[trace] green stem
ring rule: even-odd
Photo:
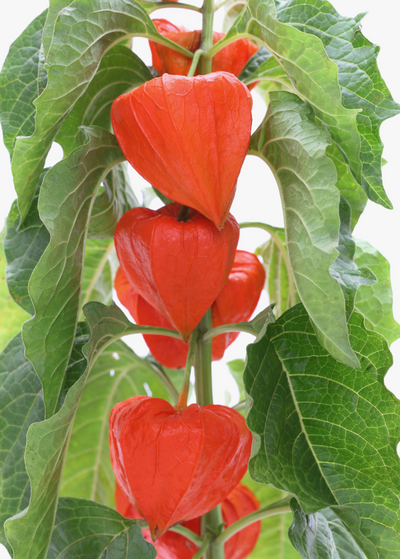
[[[193,559],[201,559],[204,555],[208,548],[210,543],[210,536],[206,536],[204,540],[202,545],[198,551],[193,557]]]
[[[177,525],[170,528],[169,531],[178,533],[186,538],[196,545],[196,546],[201,548],[202,545],[204,545],[204,539],[185,527],[180,525]]]
[[[178,402],[179,394],[175,387],[168,376],[165,372],[162,367],[145,359],[143,359],[141,363],[145,363],[148,368],[152,373],[156,375],[167,391],[172,401],[173,406]]]
[[[212,48],[213,44],[213,34],[214,4],[214,0],[204,0],[202,10],[203,17],[202,34],[200,49],[206,53]],[[202,56],[200,61],[199,68],[199,74],[206,74],[212,72],[212,58]]]
[[[167,8],[176,8],[185,9],[201,13],[201,8],[190,4],[179,2],[171,1],[155,2],[139,1],[138,3],[145,9],[148,14],[152,13],[157,10]]]
[[[196,398],[199,405],[204,406],[213,404],[212,383],[212,370],[211,366],[212,358],[212,347],[211,340],[206,340],[202,339],[203,334],[212,328],[211,310],[209,309],[197,327],[199,337],[196,344],[195,361]],[[208,526],[215,529],[223,523],[221,509],[219,505],[205,515],[205,520],[202,524],[202,536],[204,536],[203,527],[206,531]],[[206,559],[224,559],[224,547],[220,545],[215,545],[213,541],[206,550]]]
[[[243,332],[251,334],[255,337],[257,335],[250,323],[239,323],[233,324],[222,325],[215,328],[212,328],[203,334],[203,342],[208,341],[217,336],[221,334],[232,332]]]
[[[285,499],[281,500],[247,515],[243,517],[231,525],[225,530],[215,539],[214,544],[222,545],[234,535],[251,524],[265,518],[280,514],[290,513],[291,509],[289,504],[291,497],[286,497]]]
[[[181,209],[178,216],[178,221],[185,222],[189,219],[190,212],[190,208],[187,206],[182,205]]]
[[[190,385],[190,377],[191,369],[193,362],[198,334],[197,330],[193,332],[190,343],[188,353],[184,374],[181,392],[176,406],[175,407],[176,411],[180,412],[186,409],[187,407],[188,394]]]
[[[233,407],[236,411],[240,412],[244,410],[245,410],[246,406],[246,401],[244,400],[242,401],[241,401],[234,406]]]
[[[193,58],[191,66],[187,75],[187,77],[191,77],[195,74],[201,55],[205,53],[204,52],[202,49],[198,49],[195,53]]]

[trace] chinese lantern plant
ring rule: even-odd
[[[397,559],[400,555],[399,513],[400,471],[396,447],[400,439],[399,401],[385,388],[383,378],[392,363],[388,346],[400,336],[400,327],[393,318],[389,266],[381,254],[364,241],[354,241],[352,232],[368,200],[389,209],[392,205],[382,185],[380,123],[400,111],[377,70],[377,50],[361,33],[359,20],[341,16],[327,0],[249,0],[242,5],[206,0],[201,8],[182,3],[108,0],[59,0],[38,16],[12,45],[0,76],[0,112],[5,146],[9,153],[17,199],[12,205],[2,237],[2,336],[0,406],[0,491],[1,541],[15,559],[102,558],[153,559],[161,546],[170,558],[220,559],[272,557]],[[272,170],[281,197],[285,228],[254,221],[238,224],[235,218],[235,192],[249,187],[237,179],[247,154],[259,156]],[[241,330],[254,336],[246,355],[235,361],[235,376],[241,396],[236,410],[213,402],[212,359],[220,359]],[[191,32],[157,14],[154,24],[149,14],[164,7],[201,12],[202,28]],[[246,472],[246,481],[261,507],[229,517],[227,503]],[[136,199],[128,179],[129,164],[147,180],[160,201],[155,211]],[[252,99],[249,89],[258,87],[268,103],[265,119],[251,135]],[[130,47],[132,37],[145,37],[150,43],[154,67],[149,69]],[[238,248],[240,228],[259,230],[258,256]],[[142,359],[120,338],[141,333],[153,354]],[[44,165],[53,141],[63,148],[64,158],[49,169]],[[131,511],[115,510],[115,473]],[[213,27],[214,12],[224,6],[226,35]],[[263,285],[272,305],[253,316]],[[243,534],[256,531],[262,523],[256,546],[243,547]],[[192,366],[196,404],[187,405]],[[119,301],[130,313],[134,322],[112,301],[114,281]],[[132,507],[144,518],[132,518]]]

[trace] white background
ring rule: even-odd
[[[391,263],[395,318],[400,321],[400,263],[399,252],[400,230],[400,115],[383,123],[381,130],[381,136],[385,146],[383,156],[389,162],[383,169],[384,185],[395,209],[390,212],[370,201],[355,230],[355,236],[366,240],[379,250]],[[342,15],[353,16],[361,12],[368,12],[362,23],[363,34],[372,42],[382,46],[378,59],[379,68],[395,100],[400,102],[399,39],[400,2],[393,0],[333,0],[333,5]],[[278,189],[270,171],[262,161],[254,157],[247,157],[239,179],[237,193],[231,211],[238,221],[261,221],[278,226],[284,225]],[[2,66],[10,45],[33,19],[48,6],[48,0],[16,0],[9,2],[2,1],[2,15],[0,21],[0,66]],[[242,333],[236,342],[228,349],[222,362],[214,363],[215,401],[225,404],[225,391],[230,392],[232,405],[237,402],[237,389],[227,370],[226,362],[245,355],[245,347],[252,337]],[[8,153],[1,142],[0,149],[0,160],[1,178],[0,231],[15,195],[10,169]],[[201,25],[200,15],[186,10],[167,9],[156,12],[152,17],[162,17],[192,29],[199,29]],[[385,379],[387,385],[400,399],[400,379],[399,375],[400,353],[400,340],[392,345],[395,363]],[[266,233],[255,230],[243,230],[238,248],[252,251],[267,239]],[[254,127],[261,123],[266,107],[258,94],[254,93]],[[134,49],[146,62],[150,63],[149,51],[146,40],[135,38]],[[48,163],[53,164],[61,158],[61,149],[56,145],[49,156]],[[144,182],[133,170],[132,180],[136,193],[144,186]],[[132,343],[139,354],[146,354],[145,344],[136,338]],[[222,13],[217,13],[214,29],[221,30]],[[259,311],[269,303],[265,293],[259,305]],[[9,555],[0,547],[0,559],[4,559]]]

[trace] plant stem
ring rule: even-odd
[[[162,2],[150,2],[146,1],[142,2],[138,2],[141,6],[141,7],[145,9],[148,14],[152,13],[157,10],[167,8],[176,8],[185,9],[198,12],[201,12],[201,8],[190,4],[184,3],[179,2],[179,3],[172,1],[164,1]]]
[[[181,392],[176,406],[175,407],[176,411],[180,412],[187,408],[187,404],[189,388],[190,384],[190,377],[191,369],[193,362],[198,335],[198,331],[196,329],[192,334],[192,335],[189,347],[187,359],[184,374]]]
[[[204,545],[204,539],[200,536],[199,536],[189,529],[185,527],[180,525],[177,525],[170,528],[169,531],[178,533],[179,534],[183,536],[195,544],[196,546],[201,548],[202,545]]]
[[[181,209],[178,216],[178,221],[185,222],[189,219],[190,209],[188,206],[184,206],[184,204],[181,208]]]
[[[195,359],[195,365],[196,393],[197,403],[202,406],[210,405],[213,403],[212,384],[212,370],[211,366],[212,358],[212,352],[211,341],[204,341],[201,336],[212,328],[211,314],[211,310],[209,309],[197,327],[199,337],[196,344]],[[203,524],[206,530],[208,526],[215,529],[223,523],[221,509],[219,505],[205,515],[205,521]],[[215,545],[213,541],[206,550],[206,559],[224,559],[224,549],[223,545]],[[206,535],[202,533],[203,538]]]
[[[231,525],[216,538],[214,544],[222,545],[234,535],[251,524],[264,518],[280,514],[290,513],[291,509],[289,504],[291,497],[286,497],[285,499],[281,500],[243,517]]]
[[[215,328],[212,328],[203,334],[203,342],[208,341],[217,336],[224,333],[233,332],[243,332],[251,334],[255,337],[257,335],[253,328],[250,324],[246,325],[246,323],[239,323],[237,324],[232,324],[222,325]]]
[[[209,546],[210,542],[210,536],[208,536],[204,538],[203,543],[199,550],[198,551],[193,557],[193,559],[201,559],[204,555]]]
[[[195,74],[201,55],[205,53],[204,52],[202,49],[198,49],[195,53],[192,61],[191,66],[187,75],[187,77],[191,77]]]
[[[151,372],[157,376],[157,377],[164,386],[168,393],[171,399],[173,404],[177,403],[179,398],[179,394],[175,387],[166,373],[161,366],[159,366],[144,359],[142,359],[141,362],[145,362],[146,365]]]
[[[232,408],[237,411],[240,412],[244,410],[245,410],[246,406],[246,402],[247,401],[243,400],[239,402],[234,406]]]
[[[214,0],[204,0],[202,10],[203,17],[202,32],[202,37],[200,47],[201,51],[202,50],[206,53],[212,48],[213,44],[213,28],[214,10],[215,12],[214,4]],[[207,58],[202,56],[200,60],[199,67],[199,74],[206,74],[212,72],[212,58]]]

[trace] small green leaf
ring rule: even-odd
[[[56,411],[63,387],[66,368],[72,347],[80,309],[80,296],[86,233],[93,203],[99,186],[112,167],[122,161],[124,157],[114,136],[105,130],[93,127],[85,129],[88,136],[87,144],[73,151],[70,156],[58,163],[47,173],[41,189],[39,201],[39,213],[43,222],[50,234],[50,241],[31,277],[29,285],[29,291],[36,315],[24,326],[23,335],[27,357],[31,360],[43,385],[46,414],[48,418]]]
[[[249,0],[224,38],[219,41],[209,52],[214,53],[233,41],[241,37],[245,37],[265,46],[284,69],[295,91],[312,106],[316,114],[329,130],[334,140],[339,146],[341,151],[345,156],[357,180],[361,183],[361,164],[359,159],[360,143],[360,137],[357,129],[356,120],[358,109],[347,109],[342,106],[341,93],[338,82],[338,68],[328,57],[321,42],[318,38],[300,31],[294,27],[278,21],[275,6],[275,0]]]
[[[33,271],[40,259],[49,241],[49,235],[48,231],[40,219],[37,206],[39,194],[37,193],[34,198],[30,209],[26,218],[22,224],[20,222],[20,216],[16,200],[12,206],[6,222],[7,230],[4,240],[4,250],[7,261],[6,274],[7,284],[10,294],[19,306],[31,315],[35,314],[28,290],[28,284]],[[44,177],[45,171],[41,176],[40,186]]]
[[[249,463],[250,475],[259,482],[270,483],[282,490],[295,495],[307,515],[332,506],[351,507],[359,514],[361,534],[376,546],[380,559],[391,559],[400,553],[399,513],[400,463],[395,449],[400,437],[400,402],[386,389],[383,379],[392,362],[386,340],[378,334],[365,329],[362,315],[353,312],[349,324],[350,341],[361,363],[360,369],[353,369],[337,362],[319,344],[303,305],[297,305],[286,312],[274,323],[268,325],[267,332],[248,348],[247,364],[244,376],[245,389],[253,402],[246,421],[257,440],[254,454]],[[360,546],[364,538],[357,538]],[[353,537],[358,536],[352,527]]]
[[[105,54],[95,75],[83,96],[78,100],[62,125],[55,140],[63,147],[64,155],[68,155],[74,149],[83,143],[84,139],[83,132],[78,128],[83,125],[85,126],[96,125],[111,131],[110,109],[113,101],[119,96],[134,88],[138,87],[154,77],[147,66],[143,63],[141,59],[128,48],[122,45],[116,45]]]
[[[289,530],[289,536],[292,543],[303,559],[350,559],[365,559],[365,555],[351,534],[341,520],[335,513],[333,509],[328,508],[311,515],[306,515],[296,500],[292,498],[291,505],[294,517],[293,523]],[[373,555],[369,555],[369,559],[372,559]]]
[[[289,0],[284,2],[278,2],[277,13],[278,20],[320,40],[324,46],[328,56],[338,67],[338,79],[342,95],[343,106],[349,109],[363,109],[357,116],[357,128],[361,138],[360,158],[362,165],[362,186],[370,199],[388,209],[392,206],[383,188],[381,171],[383,146],[379,134],[379,129],[383,121],[394,116],[400,112],[400,107],[393,99],[379,71],[377,64],[377,56],[380,49],[365,38],[360,30],[360,22],[365,14],[361,14],[353,18],[341,16],[327,0]],[[356,171],[351,162],[353,172]],[[358,173],[355,175],[358,181]],[[342,145],[338,142],[341,149]]]
[[[29,137],[17,139],[12,164],[14,182],[18,197],[18,204],[22,219],[26,217],[48,152],[64,120],[80,97],[85,93],[98,68],[102,58],[113,45],[129,37],[137,36],[148,38],[192,56],[190,52],[159,34],[146,11],[136,1],[116,0],[75,0],[71,3],[61,0],[57,0],[50,9],[44,32],[44,49],[48,79],[46,88],[36,100],[35,132]],[[62,9],[68,4],[68,9]]]
[[[99,303],[87,303],[85,310],[91,333],[90,338],[83,351],[87,361],[86,372],[80,376],[70,389],[60,410],[49,419],[30,426],[26,437],[25,465],[31,486],[31,496],[28,508],[5,523],[6,536],[14,551],[14,559],[47,559],[47,553],[56,512],[62,473],[72,426],[88,373],[101,352],[111,343],[124,335],[140,331],[140,327],[130,323],[119,308],[115,306],[107,307]],[[72,361],[76,364],[80,360],[76,358]]]
[[[29,480],[25,470],[24,458],[26,435],[29,425],[44,420],[44,408],[41,383],[32,366],[24,354],[24,347],[19,333],[9,343],[0,355],[0,461],[1,465],[0,476],[0,542],[12,551],[5,537],[3,526],[5,521],[28,506],[30,494]]]
[[[139,358],[123,341],[117,341],[108,347],[97,360],[88,377],[74,423],[62,481],[61,494],[67,496],[87,498],[111,507],[115,507],[114,493],[115,489],[115,479],[111,465],[109,452],[108,423],[111,410],[118,402],[135,395],[147,395],[148,389],[154,397],[168,400],[170,395],[157,378],[155,370],[147,360]]]
[[[131,188],[125,162],[121,163],[110,171],[103,181],[103,192],[97,196],[92,211],[88,234],[90,239],[108,239],[113,237],[116,225],[123,214],[135,207],[140,206]]]
[[[358,268],[354,261],[354,257],[356,246],[351,234],[350,224],[351,218],[351,211],[349,203],[341,196],[339,209],[340,221],[339,244],[337,248],[339,252],[339,256],[330,268],[330,273],[338,282],[342,289],[346,305],[346,316],[348,320],[354,309],[355,298],[358,288],[362,285],[367,286],[371,286],[377,282],[375,274],[368,268]]]
[[[0,119],[3,131],[3,141],[12,157],[17,136],[29,136],[34,132],[35,124],[35,109],[33,102],[39,93],[38,76],[38,70],[43,28],[46,17],[47,9],[42,14],[33,20],[11,46],[0,75]]]
[[[281,195],[285,220],[285,231],[290,265],[299,297],[305,306],[326,349],[338,360],[357,367],[358,361],[349,343],[346,320],[344,299],[340,286],[330,274],[330,268],[336,259],[339,229],[339,192],[335,186],[336,176],[334,165],[324,152],[330,141],[328,133],[315,123],[314,115],[308,104],[301,101],[296,95],[286,92],[273,92],[267,114],[262,124],[251,137],[249,153],[260,157],[269,165],[277,180]]]
[[[76,559],[154,559],[157,554],[154,546],[143,538],[141,529],[135,521],[126,519],[114,510],[84,499],[63,498],[59,500],[55,523],[48,554],[46,559],[63,559],[69,557]]]
[[[6,260],[4,252],[3,243],[4,234],[2,233],[0,237],[0,352],[17,333],[20,332],[22,324],[29,318],[29,315],[15,303],[9,293],[6,281]]]
[[[357,294],[355,306],[357,310],[363,314],[365,318],[367,327],[372,330],[378,332],[386,338],[389,344],[392,343],[400,337],[400,326],[393,317],[393,300],[390,276],[390,267],[389,263],[384,256],[371,246],[368,242],[361,240],[356,240],[356,248],[355,261],[358,266],[367,266],[376,275],[378,282],[370,286],[361,286]]]

